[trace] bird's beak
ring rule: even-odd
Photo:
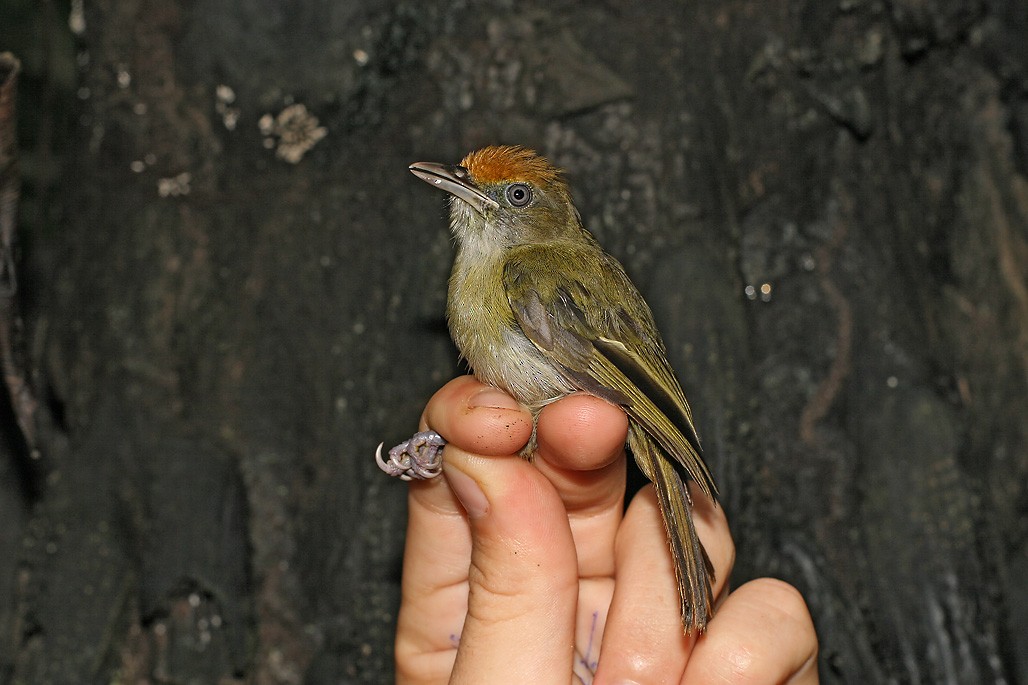
[[[500,205],[477,187],[471,179],[467,169],[461,166],[455,166],[426,162],[417,162],[409,166],[410,171],[416,176],[422,180],[449,193],[466,202],[480,214],[484,214],[487,209],[497,209]]]

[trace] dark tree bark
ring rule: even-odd
[[[760,575],[780,576],[802,589],[819,627],[822,680],[829,683],[1028,683],[1028,456],[1025,414],[1028,385],[1028,22],[1020,0],[671,1],[654,3],[230,2],[223,0],[96,0],[86,4],[76,129],[65,172],[60,231],[36,234],[26,255],[29,376],[42,403],[37,442],[47,470],[38,493],[28,488],[17,441],[5,441],[0,511],[10,524],[0,536],[0,672],[14,683],[196,682],[318,683],[389,682],[405,515],[405,489],[376,471],[372,449],[410,434],[431,391],[460,370],[442,318],[451,250],[441,199],[405,170],[415,159],[453,161],[484,143],[522,143],[565,167],[587,226],[624,262],[650,301],[690,398],[739,548],[735,583]]]

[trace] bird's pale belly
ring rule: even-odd
[[[554,367],[524,335],[519,329],[505,329],[500,342],[477,350],[478,356],[487,355],[493,358],[474,360],[469,355],[468,360],[476,376],[482,381],[506,391],[522,404],[534,410],[577,390],[558,373],[554,373]]]
[[[462,318],[460,322],[451,321],[451,333],[458,348],[479,380],[503,390],[511,395],[522,404],[535,410],[578,389],[565,379],[522,332],[509,314],[511,320],[492,335],[488,333],[490,327],[477,319],[482,315],[481,311],[450,312],[450,316]]]
[[[576,391],[576,387],[566,380],[524,334],[516,322],[500,278],[503,270],[478,253],[471,255],[461,250],[451,276],[447,313],[451,336],[478,379],[503,390],[534,411],[559,398]],[[458,301],[464,306],[454,306]]]

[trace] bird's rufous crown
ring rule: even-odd
[[[490,146],[468,154],[460,164],[467,169],[472,179],[479,185],[491,185],[515,181],[527,182],[539,186],[546,186],[560,180],[560,171],[532,150],[518,146]]]

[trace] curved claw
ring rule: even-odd
[[[388,459],[383,458],[382,451],[384,443],[380,444],[376,450],[376,462],[380,469],[389,475],[406,481],[432,479],[442,472],[442,449],[446,444],[444,439],[434,431],[418,432],[410,439],[390,449]]]

